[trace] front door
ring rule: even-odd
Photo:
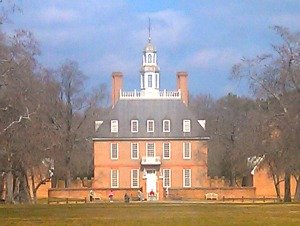
[[[156,195],[156,180],[157,182],[156,171],[154,170],[147,170],[147,178],[146,189],[148,196],[151,191],[152,190]]]

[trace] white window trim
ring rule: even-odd
[[[111,133],[118,133],[118,120],[111,120]],[[115,122],[115,126],[114,124]]]
[[[163,132],[170,132],[170,126],[171,128],[170,120],[163,120]],[[169,130],[166,130],[165,126],[165,122],[168,122],[169,124]]]
[[[172,143],[167,142],[163,143],[163,159],[171,159],[171,144]],[[165,148],[164,144],[167,143],[169,144],[169,157],[165,157]]]
[[[131,159],[139,159],[139,143],[131,143]],[[132,156],[134,155],[132,154],[133,152],[133,144],[136,144],[137,146],[137,157],[136,158]]]
[[[191,187],[191,182],[192,174],[191,169],[183,169],[183,187],[186,188]],[[185,182],[185,171],[188,170],[189,172],[189,185],[186,185]]]
[[[183,153],[183,159],[191,159],[191,143],[189,142],[183,142],[183,147],[182,145],[183,149],[182,147]],[[185,154],[185,143],[188,143],[189,145],[189,157],[186,157]]]
[[[134,133],[138,133],[139,127],[139,125],[138,120],[131,120],[131,132]],[[135,123],[136,121],[137,125],[136,128],[137,126],[137,130],[135,131],[133,130],[134,126],[133,128],[133,123]]]
[[[118,143],[111,143],[111,159],[113,160],[117,160],[119,155],[118,148]],[[115,158],[113,158],[113,145],[116,144],[117,146],[117,157]]]
[[[156,148],[155,143],[146,143],[146,157],[150,157],[148,155],[148,144],[153,144],[154,152],[154,158],[156,155]],[[152,157],[151,155],[150,158]]]
[[[131,188],[139,188],[139,169],[131,169]],[[134,180],[133,175],[133,171],[137,171],[137,184],[135,187],[133,184],[133,178]]]
[[[113,169],[111,171],[111,188],[119,188],[119,170]],[[113,174],[113,171],[116,171],[117,173],[117,179],[116,177],[117,185],[115,186],[113,186],[113,176],[112,178]]]
[[[147,120],[147,132],[154,132],[155,130],[155,125],[154,120]],[[150,131],[149,129],[150,125],[149,127],[150,122],[153,122],[153,131]]]
[[[183,121],[183,132],[190,132],[191,130],[191,120],[185,119]]]
[[[170,188],[171,186],[171,179],[172,178],[171,174],[172,176],[171,169],[163,169],[163,187],[166,188]],[[169,171],[169,186],[166,186],[165,183],[165,171]]]

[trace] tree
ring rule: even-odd
[[[299,34],[290,33],[286,28],[275,26],[274,29],[282,40],[282,44],[278,45],[273,45],[274,54],[265,54],[252,59],[243,58],[242,62],[233,67],[233,78],[238,79],[246,79],[255,94],[258,98],[263,98],[272,102],[272,113],[271,120],[267,122],[279,131],[280,137],[279,136],[281,146],[277,146],[276,150],[280,150],[281,154],[281,161],[284,162],[285,186],[285,190],[284,201],[288,202],[291,201],[290,180],[291,175],[295,174],[296,178],[298,179],[299,171],[299,124],[300,105],[299,101],[300,97],[300,43]],[[298,180],[296,185],[300,184]],[[300,197],[296,193],[296,197]]]

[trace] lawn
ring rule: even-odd
[[[0,205],[0,225],[103,225],[107,226],[112,225],[119,225],[123,226],[130,225],[158,225],[162,226],[167,225],[186,225],[190,226],[195,225],[300,225],[300,204],[233,204],[199,203],[132,203],[128,204],[120,203],[100,203],[96,204],[67,204],[49,205],[45,204],[33,205],[20,205],[10,206]]]

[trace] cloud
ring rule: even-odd
[[[271,21],[271,25],[278,25],[287,27],[297,29],[299,29],[300,14],[293,14],[288,13],[284,14],[274,15],[275,16],[271,17],[270,23]]]
[[[231,66],[239,60],[240,58],[239,54],[238,54],[232,49],[203,49],[194,53],[187,58],[186,63],[188,65],[191,67],[199,69],[205,69],[213,67],[217,68],[220,67],[227,67]]]
[[[40,12],[39,17],[42,21],[49,23],[60,23],[73,22],[75,19],[79,17],[79,13],[74,10],[70,9],[60,9],[54,6],[50,6],[50,7],[44,9]]]
[[[192,21],[191,23],[191,18],[181,11],[168,9],[160,11],[147,13],[144,13],[139,16],[141,21],[145,23],[144,29],[137,32],[136,36],[140,39],[145,40],[146,30],[146,24],[148,24],[148,18],[152,19],[151,20],[151,27],[152,25],[151,35],[155,43],[159,43],[160,46],[170,48],[185,42],[191,27]]]

